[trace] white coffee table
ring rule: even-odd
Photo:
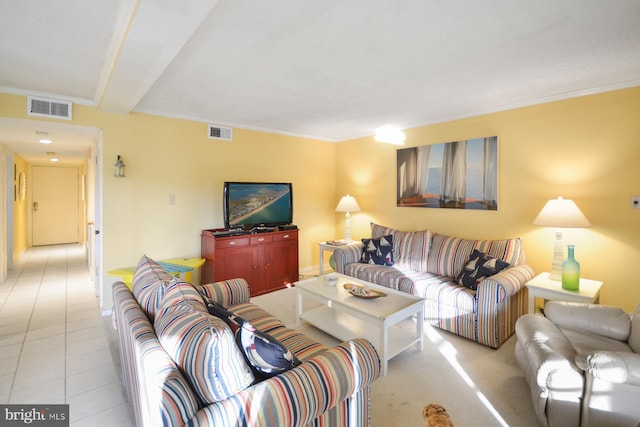
[[[388,360],[415,344],[417,349],[421,351],[423,346],[424,299],[416,296],[379,286],[341,274],[334,273],[330,275],[339,277],[336,286],[325,285],[325,276],[295,282],[298,295],[297,302],[297,318],[298,326],[303,320],[323,331],[343,341],[359,337],[367,339],[374,345],[380,354],[382,365],[382,376],[387,374]],[[346,283],[368,286],[370,289],[384,292],[388,296],[372,299],[366,299],[353,296],[342,287]],[[417,316],[415,333],[393,326],[412,316]],[[303,312],[303,302],[305,298],[319,302],[321,305]]]

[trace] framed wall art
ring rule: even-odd
[[[498,136],[487,137],[400,149],[397,150],[397,207],[415,207],[490,210],[498,210]]]

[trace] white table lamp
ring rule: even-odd
[[[535,219],[533,223],[537,225],[556,228],[553,262],[552,263],[552,270],[549,276],[550,280],[561,280],[563,256],[562,228],[579,228],[590,227],[591,224],[575,203],[571,200],[560,197],[548,201]]]
[[[346,212],[345,233],[345,241],[351,242],[350,221],[350,212],[357,212],[361,210],[357,202],[354,197],[347,194],[347,195],[342,197],[337,206],[335,210],[337,212]]]

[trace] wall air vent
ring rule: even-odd
[[[70,120],[72,119],[72,104],[71,102],[35,97],[28,97],[27,110],[28,115],[33,116],[55,118]]]
[[[232,137],[233,129],[228,127],[224,127],[210,124],[208,127],[208,138],[220,140],[231,141]]]

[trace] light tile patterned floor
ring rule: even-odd
[[[58,245],[28,249],[9,272],[7,280],[0,284],[0,403],[39,404],[69,403],[70,407],[70,426],[133,426],[125,399],[117,364],[109,346],[109,335],[110,320],[101,316],[94,290],[89,279],[85,249],[80,245]]]

